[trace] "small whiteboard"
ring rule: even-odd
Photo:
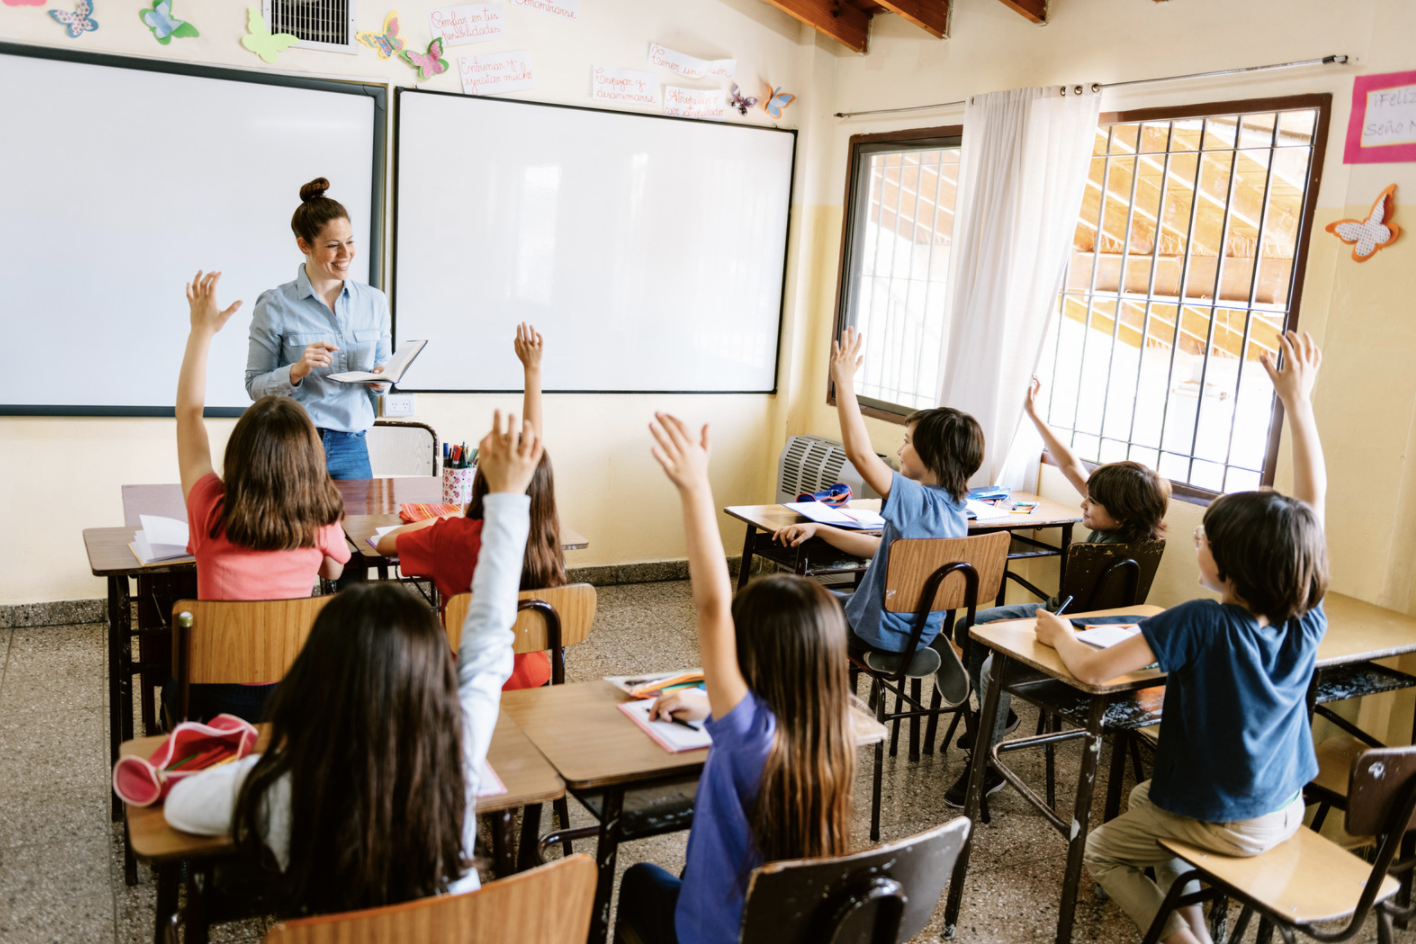
[[[333,183],[329,194],[349,210],[358,249],[351,277],[363,282],[380,269],[386,88],[372,86],[0,43],[0,127],[5,130],[0,159],[0,335],[5,338],[6,366],[0,373],[0,414],[172,415],[178,375],[190,324],[183,286],[200,269],[222,271],[219,302],[245,301],[210,348],[206,405],[210,414],[237,415],[251,404],[244,385],[250,319],[259,293],[293,280],[303,259],[289,225],[303,183],[322,175]]]
[[[395,347],[407,338],[430,341],[400,389],[414,391],[519,391],[524,381],[511,345],[518,322],[531,321],[547,338],[543,378],[547,390],[567,392],[774,392],[796,134],[791,131],[639,114],[402,89],[398,91],[394,299]]]

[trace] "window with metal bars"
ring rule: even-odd
[[[1063,290],[1039,360],[1042,415],[1085,461],[1102,463],[1127,459],[1144,462],[1171,480],[1178,496],[1199,500],[1271,483],[1282,417],[1259,357],[1277,350],[1279,333],[1296,325],[1313,208],[1326,138],[1330,96],[1319,95],[1105,115],[1097,130],[1088,183]]]
[[[940,363],[961,129],[950,127],[851,137],[846,202],[846,219],[837,304],[837,337],[850,325],[866,335],[865,361],[857,377],[857,393],[866,414],[897,420],[918,409],[937,406]]]

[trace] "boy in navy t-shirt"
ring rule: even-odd
[[[842,341],[834,342],[831,366],[845,453],[867,485],[881,494],[884,529],[880,538],[816,523],[794,525],[777,531],[773,538],[791,547],[816,536],[848,554],[873,559],[858,589],[845,602],[851,654],[863,658],[873,651],[899,655],[908,645],[914,614],[886,612],[883,605],[890,544],[898,538],[961,538],[969,534],[965,499],[968,479],[980,468],[985,454],[982,428],[971,415],[947,407],[918,411],[907,418],[904,442],[899,451],[900,471],[895,473],[873,450],[854,388],[854,374],[863,361],[863,337],[849,327]],[[903,653],[906,657],[926,661],[925,671],[936,671],[943,702],[951,708],[969,697],[969,677],[952,646],[929,647],[941,630],[944,612],[931,613],[915,653]]]
[[[1256,856],[1292,836],[1304,820],[1303,787],[1318,771],[1305,700],[1327,621],[1321,603],[1327,584],[1327,560],[1323,527],[1326,473],[1310,395],[1322,356],[1309,335],[1280,337],[1284,363],[1280,370],[1266,353],[1262,361],[1286,410],[1293,438],[1294,498],[1269,490],[1225,495],[1211,503],[1195,538],[1201,585],[1222,595],[1221,601],[1193,600],[1140,623],[1141,633],[1111,648],[1096,650],[1074,639],[1068,622],[1044,611],[1038,613],[1037,638],[1056,649],[1069,671],[1082,681],[1098,684],[1156,662],[1167,674],[1162,725],[1153,778],[1132,790],[1128,811],[1089,835],[1084,858],[1092,875],[1144,932],[1150,927],[1170,885],[1186,867],[1156,843],[1167,836],[1230,856]],[[1166,944],[1205,944],[1209,937],[1199,905],[1172,912],[1161,934]],[[1156,869],[1156,882],[1144,875],[1147,866]]]

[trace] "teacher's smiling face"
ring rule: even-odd
[[[312,245],[302,237],[297,237],[297,245],[306,256],[306,275],[312,279],[342,281],[346,279],[356,251],[350,221],[342,217],[331,220],[325,224]]]

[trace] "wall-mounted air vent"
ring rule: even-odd
[[[286,33],[294,35],[300,40],[294,46],[334,52],[356,53],[353,0],[263,0],[263,13],[271,33]]]

